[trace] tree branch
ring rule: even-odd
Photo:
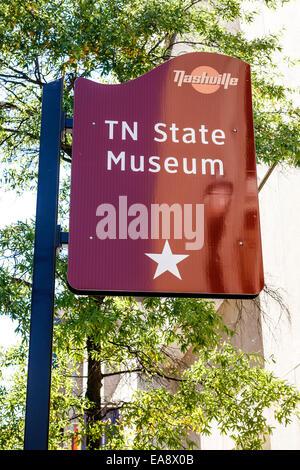
[[[15,68],[10,65],[3,60],[0,59],[0,63],[1,63],[9,70],[13,72],[19,76],[12,75],[8,75],[9,78],[14,78],[17,80],[24,79],[29,82],[40,86],[41,88],[44,84],[41,80],[35,79],[33,79],[27,74],[23,71]],[[5,77],[5,75],[1,74],[1,76]]]

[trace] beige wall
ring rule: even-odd
[[[267,361],[273,356],[275,363],[271,361],[266,364],[266,368],[273,371],[279,377],[294,385],[300,390],[300,242],[300,169],[290,168],[282,165],[276,167],[260,193],[260,211],[262,231],[263,259],[266,285],[272,291],[268,294],[264,293],[260,296],[260,303],[263,311],[262,320],[262,331],[264,354]],[[300,36],[299,20],[300,16],[300,1],[291,1],[283,6],[278,13],[262,7],[263,14],[257,20],[254,27],[248,28],[247,32],[249,36],[278,32],[280,28],[285,28],[282,38],[283,53],[299,60],[300,56],[299,48]],[[295,421],[287,427],[277,425],[270,440],[271,450],[292,449],[300,450],[300,421]],[[300,88],[300,65],[288,68],[285,64],[280,63],[282,77],[277,77],[278,83]],[[259,165],[258,172],[259,181],[265,174],[268,168],[264,165]],[[300,106],[300,94],[296,94],[292,97],[296,104]]]

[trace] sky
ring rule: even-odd
[[[300,14],[300,4],[299,0],[294,0],[289,3],[284,5],[280,10],[272,11],[263,8],[264,15],[257,18],[255,23],[248,27],[246,31],[249,37],[269,33],[277,32],[284,27],[285,31],[282,40],[285,53],[297,58],[300,60],[299,52],[300,34],[299,22]],[[28,218],[34,217],[35,213],[36,199],[36,194],[32,193],[26,193],[20,198],[16,196],[13,192],[8,192],[4,193],[0,187],[0,228],[18,220],[25,220]],[[7,318],[0,317],[0,345],[6,347],[17,342],[17,337],[14,333],[14,324]],[[285,77],[288,78],[290,85],[299,87],[300,65],[293,69],[285,70]]]

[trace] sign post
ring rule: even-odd
[[[31,317],[26,409],[24,450],[47,450],[48,446],[49,411],[52,352],[53,317],[55,272],[55,263],[57,240],[57,214],[59,179],[60,137],[64,124],[63,120],[62,103],[63,79],[44,85],[43,92],[38,184],[37,198],[33,277]]]
[[[241,60],[223,55],[207,53],[189,53],[168,61],[135,80],[117,85],[105,85],[81,78],[75,82],[75,92],[69,242],[68,281],[71,289],[78,293],[97,293],[112,295],[127,295],[196,296],[216,298],[254,298],[263,288],[263,277],[250,76],[250,66]]]

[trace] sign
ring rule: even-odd
[[[79,293],[192,296],[213,297],[255,297],[263,287],[263,277],[250,76],[250,66],[244,62],[228,56],[208,53],[190,53],[169,60],[141,77],[125,83],[114,85],[105,85],[82,78],[76,80],[75,91],[69,244],[68,282],[72,290]]]

